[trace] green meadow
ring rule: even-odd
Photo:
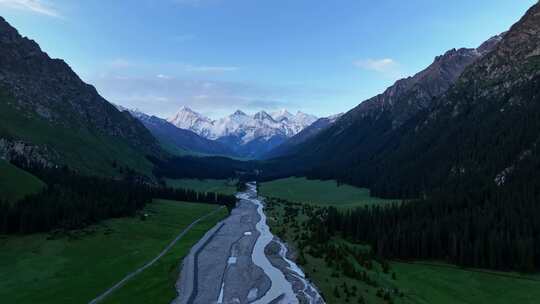
[[[158,200],[146,206],[144,212],[149,216],[144,220],[140,217],[112,219],[84,229],[67,233],[38,234],[23,236],[0,236],[0,298],[2,303],[56,303],[87,303],[120,280],[125,276],[158,255],[177,234],[194,221],[220,207],[214,205]],[[226,215],[226,210],[222,209],[215,215],[196,225],[193,230],[177,243],[174,249],[155,265],[136,277],[111,297],[125,299],[122,295],[125,289],[131,295],[131,286],[135,286],[134,298],[114,303],[150,303],[161,303],[157,301],[141,301],[155,297],[166,304],[174,295],[174,282],[181,259],[189,249],[209,228]],[[155,288],[145,288],[151,285]]]
[[[197,179],[166,179],[167,186],[176,188],[180,188],[191,189],[200,192],[214,192],[231,195],[237,193],[236,185],[237,181],[232,179],[224,180],[226,179],[203,179],[205,180]]]
[[[23,170],[18,168],[6,161],[0,159],[0,199],[10,202],[14,202],[22,198],[27,195],[38,192],[46,186],[42,181],[33,175]]]
[[[411,263],[396,263],[392,263],[392,268],[397,274],[396,284],[404,291],[407,300],[412,303],[426,304],[430,303],[451,304],[457,303],[470,304],[496,304],[517,303],[530,304],[539,303],[540,295],[540,278],[536,277],[513,273],[493,272],[471,269],[463,269],[447,264]]]
[[[142,304],[151,303],[161,303],[166,304],[176,297],[177,293],[174,287],[179,275],[180,269],[180,263],[185,255],[187,255],[192,246],[196,244],[199,239],[220,220],[226,216],[227,210],[223,209],[200,222],[189,231],[169,252],[149,268],[134,278],[121,288],[111,294],[111,295],[102,302],[111,304],[118,303]]]
[[[262,196],[281,198],[292,202],[296,202],[312,204],[321,206],[332,205],[336,207],[349,208],[368,205],[392,203],[393,200],[382,199],[371,196],[369,189],[356,187],[348,185],[340,185],[334,180],[323,181],[317,180],[309,180],[305,178],[300,178],[292,177],[261,183],[259,186],[259,191]]]

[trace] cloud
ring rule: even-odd
[[[89,80],[108,101],[130,108],[136,108],[147,113],[165,118],[171,116],[182,106],[188,106],[200,112],[209,113],[219,116],[230,113],[235,109],[244,109],[248,111],[269,110],[274,110],[282,108],[297,108],[303,100],[318,100],[323,96],[328,96],[335,93],[317,89],[294,86],[275,86],[244,82],[235,82],[218,80],[171,77],[163,74],[166,78],[153,74],[146,76],[120,76],[113,74],[103,74]]]
[[[233,66],[195,66],[187,65],[185,69],[186,71],[191,72],[213,73],[232,72],[236,71],[240,68],[239,67]]]
[[[61,17],[60,13],[54,8],[45,1],[41,0],[0,0],[0,5],[8,8],[29,11],[34,13],[48,16],[53,17]]]
[[[238,71],[241,67],[225,65],[224,66],[216,65],[196,65],[179,62],[160,63],[158,64],[154,63],[131,61],[121,57],[110,61],[106,62],[111,71],[125,70],[129,69],[144,70],[148,71],[157,68],[161,70],[173,70],[177,73],[199,73],[203,74],[205,73],[209,74],[211,73],[215,74]],[[159,72],[156,77],[161,78],[169,78],[171,77]]]
[[[163,74],[159,74],[155,76],[160,79],[164,79],[167,80],[172,78],[173,77]]]
[[[353,62],[353,65],[357,67],[365,70],[372,71],[379,73],[385,76],[394,78],[395,77],[399,77],[402,73],[400,69],[400,64],[396,61],[390,58],[385,58],[381,59],[371,59],[357,60]]]

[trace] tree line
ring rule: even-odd
[[[364,207],[348,211],[340,211],[332,207],[327,209],[325,225],[331,234],[338,233],[355,241],[370,244],[377,255],[392,259],[436,259],[466,267],[475,267],[502,270],[516,270],[526,272],[540,271],[540,203],[540,183],[528,183],[524,182],[520,184],[514,184],[515,189],[508,191],[495,186],[479,191],[456,185],[453,192],[446,191],[435,194],[429,199],[385,206]]]
[[[66,168],[44,168],[27,164],[24,169],[36,175],[46,183],[47,187],[39,193],[27,196],[15,203],[0,200],[0,233],[28,233],[45,232],[55,229],[78,229],[105,219],[134,215],[155,198],[184,201],[226,205],[230,208],[236,204],[236,196],[210,192],[199,192],[187,189],[175,189],[149,184],[138,178],[113,179],[93,176],[83,176]]]

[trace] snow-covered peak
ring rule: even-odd
[[[127,108],[123,106],[116,104],[111,104],[115,107],[121,112],[128,112],[134,117],[139,119],[148,117],[150,116],[146,114],[137,109],[133,109]]]
[[[206,137],[211,136],[211,132],[213,121],[209,118],[201,114],[194,111],[187,107],[183,106],[179,110],[176,114],[168,119],[166,120],[168,121],[177,127],[183,129],[191,130],[197,133],[202,136]]]
[[[285,109],[282,109],[271,113],[272,118],[277,121],[281,121],[285,119],[286,119],[290,120],[294,118],[294,115],[289,112]]]
[[[308,126],[310,125],[318,119],[316,116],[304,113],[300,111],[298,111],[294,118],[297,123]]]
[[[247,114],[240,110],[236,110],[232,115],[233,116],[247,116]]]
[[[225,137],[236,137],[244,144],[256,139],[263,139],[268,140],[274,136],[287,137],[292,137],[303,129],[311,124],[317,119],[315,116],[299,112],[295,116],[286,110],[281,110],[270,114],[264,111],[261,111],[253,115],[249,115],[239,109],[232,114],[216,120],[213,120],[194,111],[186,107],[182,107],[174,116],[167,120],[179,128],[191,130],[202,136],[213,140]]]
[[[274,121],[274,118],[266,112],[265,111],[261,111],[257,113],[253,116],[254,119],[259,120],[269,120]]]
[[[343,116],[344,113],[337,113],[339,114],[335,114],[327,117],[328,120],[332,123],[333,123],[338,120],[341,116]]]

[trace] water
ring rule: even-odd
[[[291,282],[288,281],[282,271],[272,265],[265,253],[264,250],[269,243],[274,239],[280,246],[279,254],[287,264],[288,273],[293,276],[303,284],[303,290],[299,290],[298,293],[302,293],[310,304],[319,304],[324,302],[317,290],[306,278],[304,273],[296,263],[287,258],[287,248],[285,244],[275,237],[270,231],[270,229],[266,222],[266,216],[263,211],[263,205],[259,199],[257,199],[256,185],[251,182],[248,186],[248,191],[241,198],[249,200],[257,205],[257,211],[261,218],[256,225],[256,229],[261,233],[256,242],[252,253],[252,257],[254,264],[262,268],[265,273],[270,279],[272,283],[269,291],[261,298],[251,304],[266,304],[281,296],[280,303],[286,303],[288,304],[299,303],[297,296],[293,290]]]
[[[262,268],[265,273],[270,279],[272,283],[270,288],[263,297],[252,303],[257,304],[267,304],[281,296],[282,296],[280,303],[288,303],[293,304],[299,302],[293,290],[291,283],[286,279],[284,274],[277,268],[272,265],[264,251],[267,245],[272,241],[274,237],[266,223],[266,216],[263,211],[263,205],[256,197],[256,187],[253,183],[248,184],[250,197],[250,201],[257,205],[257,211],[261,218],[259,222],[256,224],[256,228],[260,233],[260,235],[256,242],[252,253],[252,257],[254,264]]]
[[[304,273],[296,263],[291,260],[287,258],[287,252],[288,250],[285,244],[279,240],[277,240],[280,246],[280,253],[279,253],[288,264],[288,268],[292,273],[295,277],[301,281],[304,287],[302,291],[306,298],[310,304],[323,303],[325,302],[320,295],[317,290],[306,278]]]

